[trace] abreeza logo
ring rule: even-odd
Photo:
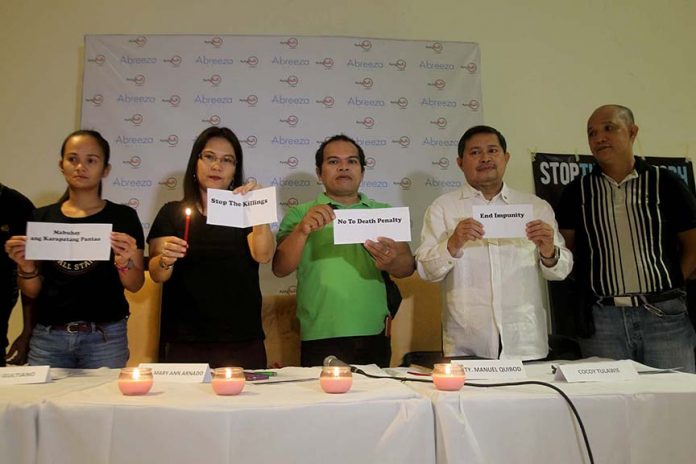
[[[316,100],[316,103],[322,104],[325,108],[331,108],[334,106],[335,102],[334,98],[331,96],[326,96],[321,100]]]
[[[140,48],[145,46],[147,42],[147,38],[144,36],[138,36],[133,39],[129,39],[128,42],[130,43],[134,43],[137,47],[141,47]]]
[[[362,125],[363,126],[367,129],[372,129],[374,126],[376,122],[372,117],[366,117],[361,120],[356,121],[356,124]]]
[[[132,155],[128,160],[124,160],[122,164],[129,164],[132,168],[136,169],[140,168],[140,167],[142,163],[142,159],[137,155]]]
[[[430,124],[436,125],[439,129],[445,129],[447,126],[447,119],[443,117],[440,117],[433,121],[430,121]]]
[[[91,98],[87,98],[84,100],[91,103],[95,106],[101,106],[104,100],[103,96],[100,94],[96,94]]]
[[[408,99],[405,97],[400,97],[396,100],[389,103],[397,105],[400,109],[406,109],[408,106]]]
[[[247,145],[251,148],[255,147],[258,141],[257,137],[254,135],[250,135],[244,139],[239,142]]]
[[[402,148],[406,148],[409,147],[411,142],[409,137],[407,136],[401,136],[400,138],[396,140],[392,140],[392,143],[395,143],[399,144]]]
[[[247,103],[248,107],[254,107],[256,106],[258,102],[258,97],[255,95],[251,94],[244,98],[238,101]]]
[[[160,139],[160,143],[161,142],[167,143],[170,147],[174,147],[178,145],[179,139],[177,135],[173,134],[171,134],[165,139]]]
[[[461,105],[469,108],[473,111],[477,111],[480,107],[480,102],[474,99],[472,99],[468,102],[466,102]]]
[[[290,49],[295,49],[298,47],[299,43],[298,39],[294,37],[291,37],[284,41],[281,41],[280,44],[285,45]]]
[[[92,62],[98,65],[98,66],[102,66],[106,61],[106,57],[102,54],[98,54],[93,58],[88,58],[87,62]]]
[[[279,163],[287,165],[290,169],[296,169],[299,164],[299,159],[293,156],[292,156],[285,160],[280,160]]]
[[[210,83],[212,87],[218,87],[222,81],[222,77],[218,74],[214,74],[207,78],[203,78],[204,83],[205,82],[209,82]]]
[[[446,81],[442,79],[438,79],[429,83],[426,85],[435,87],[437,90],[441,90],[445,88],[446,86]]]
[[[162,99],[162,102],[170,103],[168,104],[173,107],[178,107],[181,102],[181,99],[179,95],[173,94],[175,95],[171,95],[168,99]]]
[[[215,126],[219,125],[221,121],[221,117],[219,115],[215,114],[206,119],[204,119],[200,122],[205,122],[213,126]]]
[[[444,170],[448,169],[450,163],[448,158],[444,157],[443,157],[438,160],[432,162],[432,165],[436,165],[440,167],[440,168]]]
[[[397,59],[396,62],[392,63],[390,61],[389,66],[394,66],[399,71],[403,71],[405,70],[407,66],[407,62],[403,59]]]
[[[444,48],[441,42],[433,42],[425,47],[426,49],[430,49],[434,52],[438,54],[443,53],[441,52],[445,49]]]
[[[286,118],[280,120],[280,122],[285,123],[290,127],[296,127],[299,122],[299,118],[295,115],[290,115]]]
[[[132,82],[137,86],[142,86],[144,85],[146,81],[146,77],[142,74],[138,74],[130,78],[126,78],[126,81]]]
[[[128,118],[125,118],[124,121],[130,122],[135,126],[139,126],[143,123],[144,119],[143,115],[141,114],[137,113]]]
[[[355,43],[354,46],[357,47],[361,48],[363,51],[367,51],[371,50],[372,46],[372,42],[369,40],[365,39],[358,43]]]
[[[171,176],[160,182],[158,184],[166,187],[167,189],[172,190],[176,188],[178,184],[178,182],[176,178],[172,176]]]
[[[249,56],[247,59],[239,61],[242,62],[240,63],[247,64],[250,68],[254,68],[259,64],[259,60],[258,57],[251,55],[253,56]]]
[[[286,83],[289,87],[296,87],[299,83],[299,78],[295,75],[290,75],[286,78],[282,79],[280,79],[280,82]]]
[[[215,48],[220,48],[223,44],[224,42],[222,38],[218,36],[215,36],[203,42],[206,44],[211,45]]]
[[[327,57],[323,59],[323,60],[315,62],[315,64],[322,65],[326,70],[332,69],[335,63],[333,58],[329,57]]]
[[[374,83],[373,79],[369,77],[365,77],[360,81],[356,81],[355,84],[361,86],[366,89],[370,89],[373,87]]]
[[[182,61],[182,57],[178,55],[174,55],[169,58],[163,60],[164,62],[169,63],[174,67],[178,67],[181,65]]]

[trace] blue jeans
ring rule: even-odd
[[[694,373],[696,369],[694,351],[696,344],[696,334],[688,315],[684,296],[652,304],[652,308],[644,306],[611,306],[595,303],[592,309],[595,331],[592,337],[579,340],[583,357],[595,356],[616,359],[631,359],[656,368],[680,368],[687,372]]]
[[[90,369],[103,367],[116,368],[124,367],[129,357],[127,338],[127,319],[116,322],[104,324],[92,324],[94,330],[90,332],[76,332],[72,333],[60,330],[51,330],[50,326],[38,324],[34,328],[30,342],[28,361],[29,365],[48,365],[59,368],[86,368]]]

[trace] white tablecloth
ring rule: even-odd
[[[542,386],[526,386],[491,388],[464,387],[460,392],[439,392],[430,384],[408,382],[411,387],[432,399],[435,411],[437,464],[462,463],[589,463],[580,430],[566,402],[554,391]],[[526,365],[529,378],[553,383],[569,395],[576,407],[585,425],[596,463],[621,464],[696,463],[696,375],[678,373],[641,375],[638,380],[607,383],[576,383],[554,382],[550,363]]]
[[[117,374],[107,369],[80,371],[75,370],[71,371],[72,377],[67,371],[59,369],[52,369],[52,374],[57,380],[51,383],[39,384],[0,386],[0,463],[36,463],[36,454],[38,443],[38,431],[37,426],[40,404],[50,398],[54,398],[70,392],[77,392],[97,386],[112,381]]]
[[[38,463],[66,464],[173,463],[385,463],[434,463],[435,459],[432,405],[429,400],[402,384],[388,380],[373,380],[355,375],[352,389],[347,394],[329,395],[320,390],[319,381],[257,385],[248,383],[240,396],[222,397],[214,394],[209,384],[156,383],[147,396],[125,397],[119,393],[113,370],[106,382],[48,398],[38,405]],[[286,368],[280,370],[277,378],[310,377],[318,378],[320,369]]]

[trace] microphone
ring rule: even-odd
[[[346,367],[350,367],[351,372],[355,373],[364,374],[363,371],[345,362],[333,355],[330,355],[325,358],[323,362],[323,366],[327,367],[336,366]]]

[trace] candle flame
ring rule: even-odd
[[[140,374],[138,367],[133,369],[132,378],[135,380],[139,380]]]
[[[335,377],[340,377],[341,370],[340,367],[336,366],[332,368],[332,375]]]
[[[446,364],[445,367],[445,375],[452,375],[452,368],[451,364]]]
[[[190,216],[191,214],[191,210],[190,208],[186,208],[185,211],[186,216]]]
[[[232,372],[230,368],[226,368],[225,373],[225,378],[227,379],[231,379],[232,377]]]

